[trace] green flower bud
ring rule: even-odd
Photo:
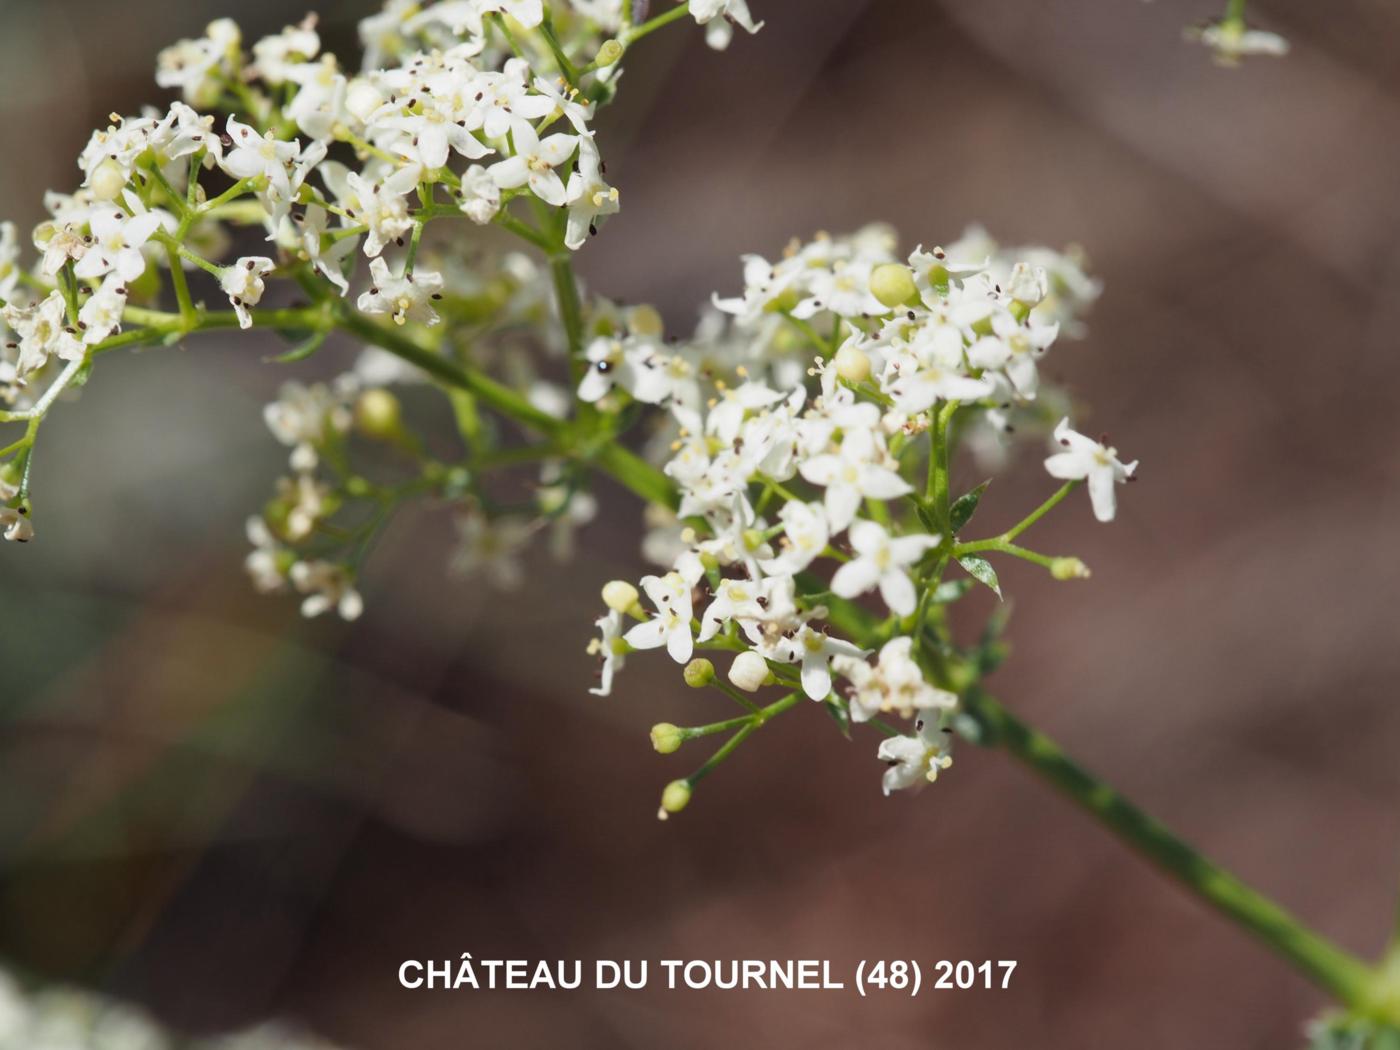
[[[664,333],[664,321],[658,310],[650,305],[643,304],[631,308],[627,313],[627,322],[628,328],[633,335],[643,338],[660,338]]]
[[[683,731],[672,723],[663,722],[653,726],[650,731],[650,736],[653,747],[659,754],[672,754],[680,748],[685,739]]]
[[[1070,557],[1054,558],[1049,568],[1053,577],[1058,580],[1085,579],[1089,578],[1091,574],[1087,565],[1078,558]]]
[[[765,538],[763,531],[755,528],[745,529],[742,535],[743,542],[747,550],[751,552],[756,550],[764,544]]]
[[[610,609],[619,613],[628,614],[639,605],[639,593],[633,585],[623,580],[612,580],[604,586],[601,593],[604,604]]]
[[[614,64],[623,57],[624,47],[617,39],[608,39],[602,43],[593,63],[596,68],[605,68]]]
[[[657,815],[661,819],[665,819],[669,814],[678,813],[684,809],[690,800],[692,792],[689,783],[683,780],[676,780],[668,784],[663,791],[660,810]]]
[[[691,660],[685,667],[683,674],[686,684],[693,688],[703,688],[715,680],[715,670],[711,661],[702,657]]]
[[[372,439],[389,441],[397,439],[402,433],[401,407],[397,397],[386,389],[372,388],[360,393],[355,406],[355,424],[362,434]]]
[[[870,280],[870,290],[877,300],[887,307],[894,308],[915,300],[918,294],[912,271],[905,265],[897,263],[887,263],[876,267],[872,272]]]
[[[101,163],[94,171],[90,180],[90,187],[98,200],[113,201],[119,197],[126,183],[126,176],[117,163],[109,158]]]

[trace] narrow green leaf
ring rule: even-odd
[[[990,483],[989,479],[957,499],[952,505],[949,512],[951,533],[956,536],[972,517],[976,510],[983,494]]]
[[[297,362],[308,358],[322,346],[328,337],[329,332],[324,330],[314,332],[304,341],[290,350],[266,359],[272,362],[284,364]]]
[[[986,559],[973,555],[969,555],[958,559],[960,565],[974,578],[993,590],[999,598],[1003,598],[997,575],[993,567]]]

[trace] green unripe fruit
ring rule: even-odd
[[[661,810],[659,815],[664,819],[666,815],[681,812],[688,804],[691,798],[692,791],[690,786],[685,780],[677,780],[668,784],[663,791],[661,802]]]
[[[872,272],[870,282],[870,290],[877,300],[887,307],[895,308],[915,300],[918,293],[913,274],[907,265],[896,263],[888,263],[877,266]]]
[[[691,660],[684,669],[683,676],[687,685],[693,688],[703,688],[715,680],[715,670],[711,661],[702,657]]]
[[[672,723],[663,722],[653,726],[650,731],[650,736],[653,747],[659,754],[672,754],[680,748],[685,738],[681,729]]]

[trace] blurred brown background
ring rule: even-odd
[[[601,581],[638,574],[636,503],[612,489],[584,560],[561,570],[541,556],[526,590],[506,600],[442,578],[452,532],[440,515],[403,516],[370,567],[362,622],[302,624],[289,603],[252,597],[240,573],[243,522],[283,463],[258,411],[286,373],[259,361],[267,346],[251,338],[108,361],[77,407],[55,414],[38,455],[41,541],[0,560],[0,951],[14,963],[144,1001],[173,1023],[202,1031],[282,1011],[365,1050],[509,1047],[848,1047],[1290,1047],[1323,1000],[1285,966],[1165,882],[1004,756],[961,748],[955,771],[922,796],[882,800],[872,738],[847,745],[814,708],[759,736],[666,825],[653,820],[659,787],[699,757],[651,753],[649,724],[723,717],[716,701],[686,691],[665,659],[633,660],[611,700],[592,699],[586,643]],[[655,300],[682,331],[711,289],[737,289],[741,251],[776,252],[790,236],[892,219],[910,243],[947,241],[974,219],[1010,242],[1082,243],[1107,286],[1087,342],[1064,346],[1052,363],[1142,472],[1113,528],[1096,526],[1083,499],[1039,528],[1039,546],[1089,560],[1092,582],[1057,586],[1031,567],[1007,566],[1016,652],[994,682],[1001,697],[1194,841],[1348,947],[1371,956],[1385,944],[1400,868],[1396,610],[1400,467],[1398,38],[1400,10],[1380,0],[1251,3],[1255,19],[1293,39],[1294,55],[1222,71],[1180,37],[1182,25],[1219,13],[1215,2],[751,2],[768,28],[716,56],[693,29],[670,29],[642,48],[598,134],[625,207],[580,259],[594,287],[628,301]],[[73,157],[105,114],[165,99],[149,78],[156,48],[228,13],[255,39],[303,13],[276,2],[13,0],[0,6],[0,206],[27,229],[44,188],[76,185]],[[1011,990],[860,999],[848,993],[409,993],[396,987],[398,962],[466,952],[482,958],[792,958],[1019,959]],[[1032,454],[982,504],[987,530],[1011,522],[1048,484]],[[367,3],[324,12],[338,52]]]

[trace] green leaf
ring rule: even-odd
[[[308,358],[318,350],[325,342],[329,334],[329,330],[320,330],[311,333],[305,341],[285,352],[266,359],[272,362],[284,364],[297,362]]]
[[[952,505],[949,512],[950,522],[950,529],[953,535],[957,535],[972,517],[976,510],[983,494],[990,483],[989,479],[957,499]]]
[[[949,604],[958,600],[967,594],[974,585],[974,581],[970,579],[959,579],[941,582],[934,591],[930,600],[935,604]]]
[[[847,740],[851,739],[850,719],[848,710],[845,706],[839,703],[833,697],[828,696],[823,704],[829,715],[836,723],[842,734]]]
[[[969,555],[958,559],[960,565],[974,578],[994,591],[999,598],[1003,598],[996,572],[990,563],[986,559],[973,555]]]

